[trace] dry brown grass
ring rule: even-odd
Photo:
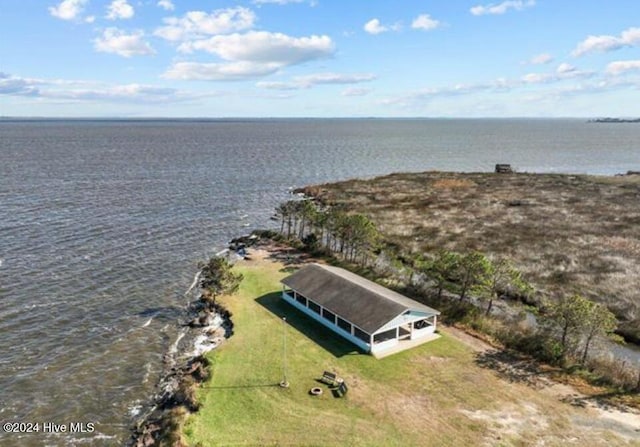
[[[432,186],[436,189],[460,189],[460,188],[464,189],[472,187],[476,185],[474,182],[464,179],[454,179],[448,178],[450,179],[443,179],[435,181]]]
[[[429,172],[410,174],[395,174],[368,180],[348,181],[316,187],[320,198],[328,202],[344,204],[355,211],[370,215],[389,242],[413,252],[427,251],[442,247],[459,251],[477,249],[492,255],[509,256],[536,287],[550,297],[578,292],[607,305],[621,319],[621,328],[624,334],[640,338],[640,176],[609,177],[553,174],[506,174]]]

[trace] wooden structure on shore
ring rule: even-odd
[[[512,173],[514,172],[510,164],[496,164],[495,167],[495,173]]]

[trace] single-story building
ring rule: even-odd
[[[380,356],[405,349],[433,339],[436,328],[437,317],[440,312],[342,268],[318,264],[310,264],[282,280],[283,286],[282,298],[291,305],[367,352]]]

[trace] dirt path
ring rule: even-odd
[[[621,405],[612,405],[602,398],[597,396],[588,396],[578,391],[572,386],[562,383],[558,383],[548,376],[548,372],[541,369],[537,362],[524,358],[519,358],[499,350],[487,343],[457,328],[450,326],[440,326],[440,331],[460,341],[476,352],[478,365],[491,369],[506,380],[525,384],[538,390],[545,395],[567,404],[577,411],[572,419],[573,424],[587,429],[608,430],[629,441],[640,441],[640,411]]]

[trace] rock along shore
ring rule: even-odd
[[[233,334],[233,325],[230,312],[222,306],[214,302],[206,301],[201,296],[187,306],[187,323],[183,324],[184,331],[179,337],[186,337],[190,341],[185,345],[192,347],[192,350],[181,355],[177,353],[167,352],[163,357],[164,371],[156,387],[156,391],[151,400],[151,407],[134,425],[130,439],[126,445],[130,447],[148,447],[164,445],[180,446],[180,426],[185,416],[198,410],[199,405],[195,398],[195,392],[198,385],[208,379],[210,364],[205,354],[218,346]]]

